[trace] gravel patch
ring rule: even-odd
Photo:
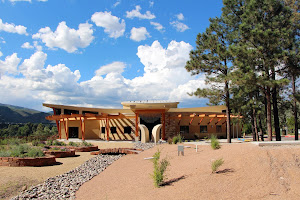
[[[134,148],[138,149],[147,150],[154,147],[156,145],[153,143],[141,143],[139,142],[135,144],[134,147]]]
[[[97,175],[103,171],[111,164],[115,161],[122,157],[122,155],[99,155],[95,157],[85,162],[85,163],[74,169],[61,175],[53,177],[48,179],[43,183],[32,187],[28,190],[26,190],[19,195],[12,198],[13,200],[22,199],[75,199],[75,193],[79,188],[82,184],[90,180]]]

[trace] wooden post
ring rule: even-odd
[[[58,131],[59,135],[59,139],[61,139],[61,121],[59,121],[59,127]]]
[[[165,140],[165,124],[166,126],[165,121],[165,112],[163,112],[162,115],[162,140]]]
[[[83,117],[82,121],[80,117],[80,123],[82,131],[82,140],[85,140],[85,118]]]
[[[106,138],[108,142],[109,140],[109,120],[107,116],[106,118]]]
[[[63,117],[63,122],[66,136],[67,141],[69,137],[67,125],[68,125],[68,118],[66,122]]]
[[[135,133],[136,139],[139,135],[139,131],[138,124],[138,120],[139,114],[137,113],[135,113]]]

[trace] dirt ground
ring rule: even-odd
[[[8,199],[8,198],[18,194],[22,187],[26,185],[29,189],[30,186],[38,184],[46,180],[47,178],[62,174],[71,170],[82,164],[87,160],[95,156],[89,154],[91,152],[76,152],[77,157],[61,158],[55,158],[58,164],[54,166],[34,167],[10,167],[0,166],[0,199]]]
[[[153,170],[153,163],[149,160],[143,159],[154,155],[158,147],[156,147],[136,155],[127,155],[115,162],[104,171],[88,182],[84,183],[76,194],[77,199],[100,199],[111,200],[120,199],[124,200],[129,199],[145,200],[150,199],[178,199],[182,200],[195,199],[294,199],[299,199],[300,195],[300,191],[298,188],[300,184],[300,146],[260,147],[246,143],[242,144],[223,144],[221,149],[213,150],[208,145],[198,146],[198,152],[195,152],[195,145],[184,145],[192,148],[185,148],[185,156],[177,156],[177,145],[170,145],[166,144],[158,146],[162,150],[161,158],[167,157],[170,161],[170,165],[167,172],[167,185],[156,189],[150,176]],[[222,157],[225,162],[219,169],[218,173],[211,174],[211,162]]]

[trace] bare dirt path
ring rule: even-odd
[[[270,147],[260,147],[250,144],[224,144],[220,150],[213,150],[208,146],[198,146],[198,152],[195,152],[194,145],[189,145],[193,148],[185,148],[185,156],[177,156],[177,145],[170,145],[166,144],[158,146],[162,152],[161,157],[168,157],[171,164],[167,173],[169,185],[159,188],[154,188],[153,181],[150,177],[153,169],[152,161],[144,160],[144,158],[153,156],[157,149],[156,147],[136,155],[126,155],[111,165],[103,172],[88,182],[84,183],[76,194],[77,199],[120,199],[124,200],[129,199],[145,200],[149,199],[248,199],[300,199],[300,190],[298,189],[300,182],[300,147],[294,146]],[[220,168],[220,173],[215,174],[211,174],[211,160],[222,158],[226,161]]]
[[[56,160],[59,164],[54,166],[34,167],[6,167],[4,166],[0,167],[0,199],[4,199],[12,196],[13,195],[17,195],[17,194],[25,184],[29,188],[30,186],[35,185],[44,181],[48,178],[51,177],[62,174],[71,170],[82,164],[94,156],[89,154],[91,152],[76,152],[77,157],[61,158],[56,158]]]

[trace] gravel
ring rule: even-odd
[[[75,193],[79,188],[82,184],[88,181],[103,171],[111,164],[115,161],[122,157],[122,155],[99,155],[94,157],[87,161],[83,164],[76,168],[68,172],[61,175],[49,178],[43,183],[32,187],[28,190],[26,190],[19,195],[12,198],[13,200],[22,199],[75,199]]]
[[[134,148],[139,149],[146,150],[154,147],[156,145],[153,143],[143,143],[139,142],[135,144],[134,147]]]

